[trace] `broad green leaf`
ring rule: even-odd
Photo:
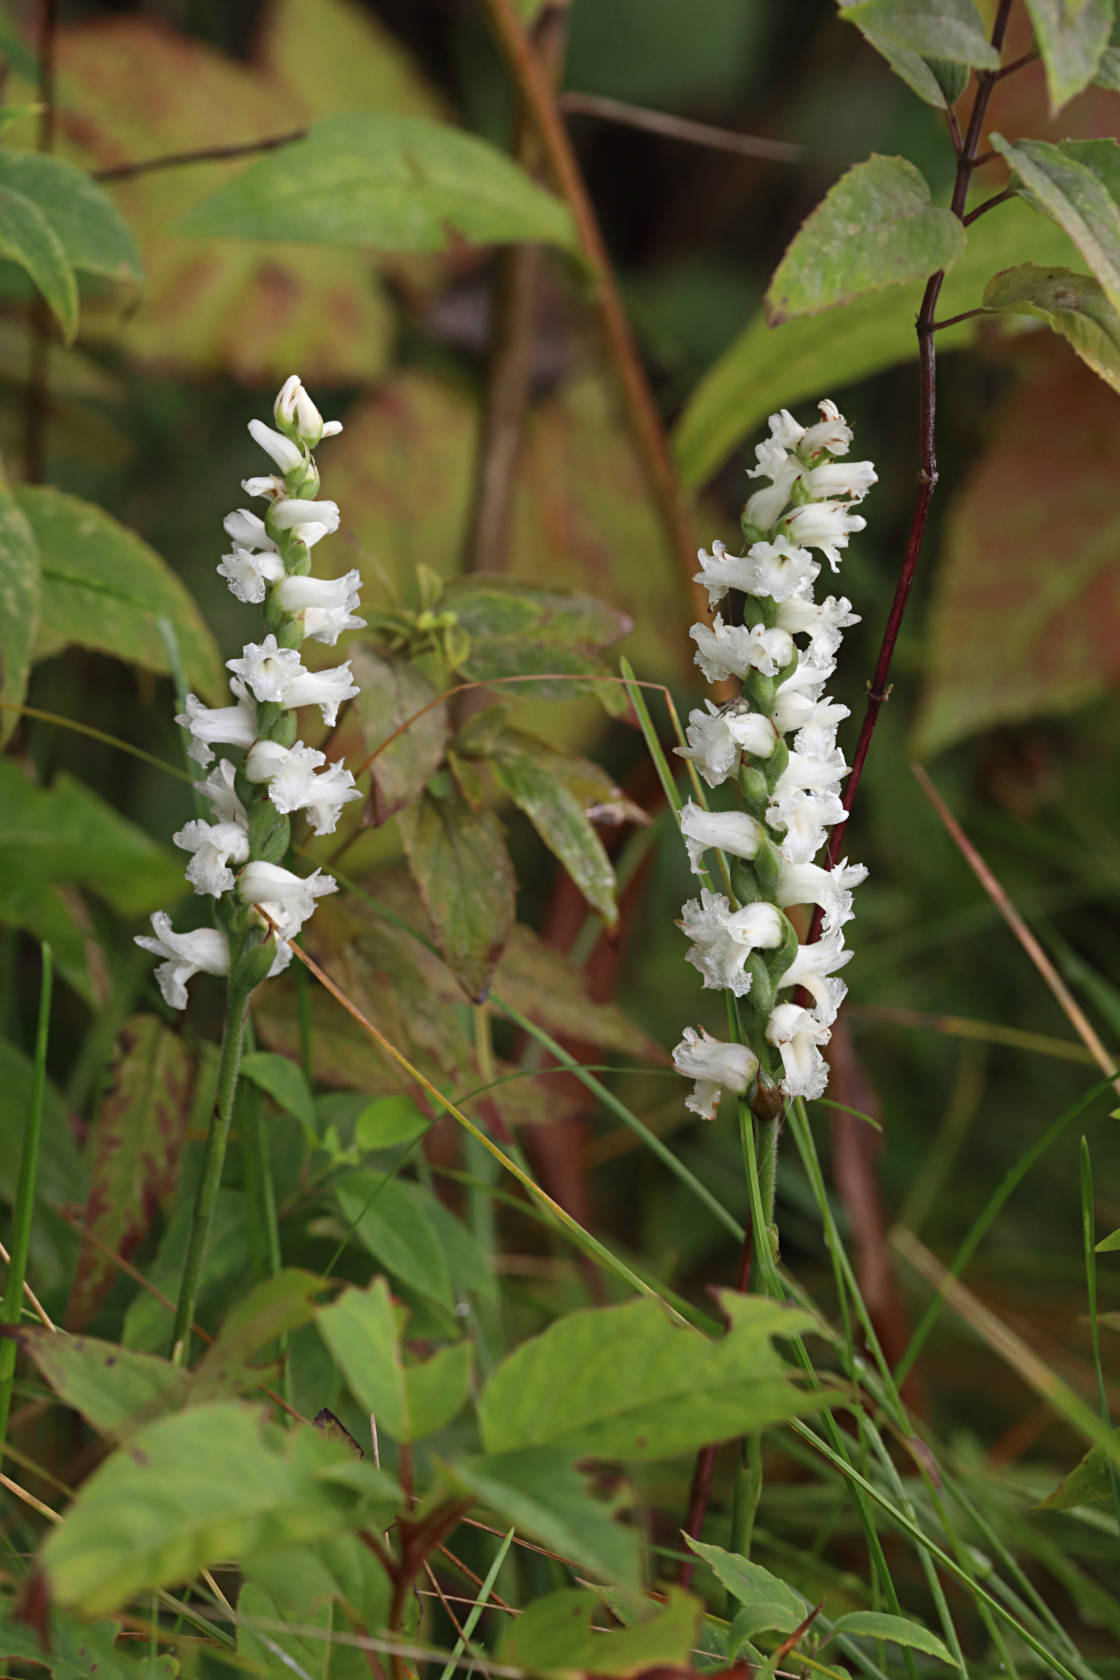
[[[17,1338],[47,1384],[64,1403],[80,1413],[98,1433],[120,1439],[151,1419],[182,1408],[190,1385],[190,1373],[150,1354],[131,1351],[114,1343],[62,1332],[51,1332],[41,1326],[27,1325],[20,1330]]]
[[[505,730],[490,762],[499,784],[533,824],[544,843],[555,854],[590,905],[613,927],[617,919],[614,868],[588,812],[596,808],[581,798],[578,790],[582,762],[551,749],[549,744],[515,729]],[[621,798],[621,794],[600,771],[605,792]]]
[[[140,282],[144,276],[140,255],[130,230],[103,188],[91,179],[88,173],[61,159],[36,152],[6,148],[0,151],[0,188],[21,193],[33,201],[54,230],[68,263],[75,269],[120,281]]]
[[[41,1561],[53,1599],[93,1617],[125,1604],[134,1595],[192,1579],[200,1569],[286,1544],[298,1544],[373,1520],[396,1505],[392,1481],[310,1427],[300,1427],[285,1436],[254,1409],[229,1401],[190,1409],[146,1425],[92,1474],[42,1548]]]
[[[440,953],[469,996],[476,1002],[484,1000],[515,915],[513,870],[504,842],[501,824],[492,812],[474,812],[458,794],[440,798],[427,791],[417,803],[397,814],[409,868],[418,888]]]
[[[949,268],[964,250],[966,238],[962,223],[950,211],[933,206],[928,185],[920,171],[905,158],[875,156],[847,171],[802,225],[779,264],[766,296],[767,318],[774,327],[795,316],[814,314],[903,282],[925,278],[935,270]]]
[[[182,894],[181,868],[170,853],[91,790],[68,775],[60,774],[50,788],[39,788],[30,783],[13,760],[0,761],[0,876],[16,874],[35,882],[88,887],[125,916],[139,916]]]
[[[982,70],[993,70],[999,67],[999,56],[986,37],[974,0],[858,0],[855,4],[842,5],[839,12],[842,18],[895,46],[929,57],[946,60]]]
[[[967,85],[970,73],[968,66],[926,57],[919,53],[898,45],[871,24],[861,23],[859,27],[866,40],[889,64],[896,75],[922,100],[939,110],[956,103]]]
[[[1114,13],[1114,0],[1084,0],[1075,11],[1063,0],[1027,0],[1027,8],[1034,30],[1036,44],[1044,62],[1052,114],[1056,112],[1095,79],[1108,41]]]
[[[728,1635],[728,1655],[732,1657],[739,1655],[745,1643],[752,1643],[760,1632],[772,1631],[784,1634],[792,1633],[804,1619],[804,1612],[792,1610],[787,1604],[762,1600],[740,1609],[733,1618]]]
[[[146,1237],[158,1205],[174,1190],[177,1165],[191,1106],[195,1061],[187,1045],[155,1015],[133,1015],[120,1030],[111,1084],[99,1103],[85,1151],[92,1175],[84,1212],[82,1246],[66,1313],[67,1328],[75,1331],[88,1322],[121,1273],[114,1257],[128,1260]]]
[[[911,283],[869,295],[823,315],[795,320],[771,329],[761,311],[698,385],[677,424],[673,445],[685,482],[694,488],[706,482],[744,438],[749,437],[771,411],[827,392],[835,398],[842,388],[870,374],[917,357],[914,325],[923,287]],[[945,277],[938,308],[944,318],[978,306],[984,286],[994,272],[1029,260],[1047,266],[1071,266],[1076,249],[1057,225],[1040,218],[1014,199],[969,228],[965,252]],[[938,354],[971,342],[976,323],[964,322],[937,333]]]
[[[1082,1507],[1102,1509],[1115,1507],[1111,1456],[1101,1443],[1088,1451],[1073,1470],[1040,1504],[1039,1508],[1045,1510],[1070,1510]],[[1114,1430],[1112,1440],[1120,1448],[1120,1430]]]
[[[315,1134],[315,1115],[314,1100],[305,1074],[300,1066],[289,1058],[264,1051],[252,1051],[242,1056],[239,1073],[265,1092],[286,1112],[294,1116],[310,1135]]]
[[[495,147],[450,125],[396,114],[352,112],[317,122],[307,139],[258,159],[186,215],[178,231],[197,237],[260,239],[374,248],[385,251],[437,251],[446,249],[451,231],[473,243],[546,242],[574,251],[576,240],[568,209]]]
[[[442,1474],[453,1490],[470,1494],[509,1525],[571,1561],[578,1568],[606,1582],[637,1589],[640,1581],[638,1532],[618,1522],[615,1508],[585,1492],[584,1478],[573,1466],[568,1452],[554,1447],[540,1447],[442,1464]]]
[[[628,616],[596,598],[539,585],[504,579],[465,577],[448,586],[440,605],[456,613],[458,624],[470,637],[470,648],[458,667],[465,678],[483,682],[507,677],[543,674],[540,681],[518,683],[517,698],[567,699],[592,692],[609,712],[625,710],[626,701],[619,686],[578,678],[607,673],[598,653],[627,635],[632,625]]]
[[[353,708],[362,733],[363,758],[376,751],[370,769],[375,817],[382,823],[417,796],[442,762],[448,738],[447,708],[441,704],[424,711],[439,693],[428,677],[414,663],[387,656],[368,646],[359,646],[349,653],[355,681],[361,688]],[[409,725],[390,745],[378,750],[405,723]]]
[[[367,1290],[347,1289],[335,1302],[318,1310],[316,1322],[362,1409],[374,1416],[378,1427],[400,1442],[411,1442],[432,1434],[452,1420],[465,1403],[469,1393],[472,1363],[471,1344],[461,1341],[438,1351],[423,1363],[406,1365],[396,1315],[385,1279],[376,1278]]]
[[[0,878],[0,923],[27,931],[37,940],[49,943],[54,954],[56,972],[88,1003],[94,1003],[94,989],[91,977],[91,960],[96,947],[75,918],[72,904],[67,903],[63,891],[43,882],[31,880],[24,875],[9,874],[6,878]]]
[[[809,1315],[757,1297],[724,1292],[720,1297],[731,1327],[717,1342],[671,1320],[658,1303],[647,1299],[569,1314],[514,1350],[495,1370],[481,1396],[479,1416],[483,1444],[494,1451],[563,1444],[573,1455],[653,1461],[776,1424],[818,1408],[823,1396],[801,1393],[788,1381],[788,1367],[771,1345],[773,1336],[798,1334],[812,1325]]]
[[[356,1228],[358,1238],[388,1272],[402,1283],[451,1310],[455,1304],[444,1254],[436,1235],[404,1185],[391,1176],[368,1172],[349,1173],[337,1186],[336,1195],[344,1219]]]
[[[242,1570],[248,1584],[262,1599],[239,1597],[238,1649],[240,1654],[263,1658],[264,1640],[239,1618],[263,1615],[293,1627],[260,1630],[286,1653],[295,1652],[316,1680],[371,1680],[367,1655],[358,1647],[325,1642],[321,1632],[314,1640],[294,1630],[305,1627],[372,1634],[388,1624],[391,1592],[389,1579],[366,1545],[356,1535],[340,1534],[316,1541],[313,1547],[289,1548],[255,1555]],[[268,1653],[273,1663],[264,1672],[275,1673],[275,1650]],[[272,1609],[264,1609],[264,1598],[270,1601]]]
[[[225,1398],[259,1387],[268,1375],[251,1362],[261,1348],[312,1320],[316,1312],[315,1299],[326,1287],[323,1278],[289,1267],[254,1285],[228,1313],[215,1340],[207,1349],[192,1375],[191,1404]]]
[[[166,646],[155,621],[164,616],[174,627],[188,681],[213,702],[226,693],[225,674],[214,637],[186,588],[162,558],[139,537],[96,506],[54,488],[26,486],[17,491],[17,501],[29,522],[39,549],[42,580],[41,623],[35,658],[44,658],[74,644],[91,647],[162,674],[169,674]]]
[[[19,264],[27,273],[57,318],[66,341],[72,341],[77,328],[78,296],[76,279],[61,242],[46,216],[33,199],[0,182],[0,256]]]
[[[0,710],[0,747],[6,742],[19,722],[19,713],[14,709],[23,703],[38,630],[41,590],[37,549],[30,525],[4,481],[0,477],[0,697],[5,709]]]
[[[1095,1245],[1095,1251],[1100,1253],[1120,1251],[1120,1228],[1107,1236]]]
[[[913,749],[922,757],[978,730],[1081,706],[1114,686],[1120,651],[1120,622],[1115,585],[1115,559],[1120,539],[1120,512],[1115,491],[1120,474],[1120,443],[1115,394],[1078,362],[1063,356],[1061,364],[1013,390],[986,428],[986,447],[948,508],[926,631],[926,669]]]
[[[0,1650],[5,1658],[31,1664],[35,1672],[50,1674],[54,1680],[174,1680],[179,1671],[178,1661],[170,1656],[154,1657],[147,1650],[133,1655],[134,1642],[116,1643],[121,1628],[116,1621],[102,1621],[92,1625],[52,1609],[46,1624],[51,1645],[45,1651],[38,1627],[15,1613],[15,1599],[0,1603]]]
[[[994,132],[990,137],[992,146],[1004,156],[1030,202],[1064,229],[1071,238],[1102,285],[1112,306],[1120,310],[1120,144],[1114,139],[1053,143],[1025,139],[1013,145]]]
[[[176,1200],[154,1260],[144,1269],[148,1281],[164,1298],[141,1287],[125,1313],[121,1343],[136,1350],[166,1352],[170,1346],[174,1311],[166,1303],[176,1299],[183,1272],[192,1214],[193,1185],[187,1188]],[[222,1189],[217,1196],[208,1246],[205,1278],[196,1321],[208,1326],[219,1322],[232,1296],[252,1273],[245,1194],[231,1189]],[[212,1105],[216,1081],[208,1079],[207,1109]]]
[[[380,1150],[411,1142],[426,1133],[431,1123],[408,1096],[388,1096],[375,1099],[365,1106],[357,1116],[354,1123],[354,1142],[363,1151]]]
[[[983,306],[992,311],[1026,315],[1041,321],[1068,340],[1079,356],[1114,390],[1120,391],[1120,314],[1111,304],[1097,279],[1066,269],[1048,269],[1028,263],[994,276],[984,291]]]
[[[497,1662],[541,1674],[594,1673],[626,1680],[650,1667],[688,1669],[702,1607],[691,1595],[671,1585],[664,1603],[649,1607],[650,1614],[620,1629],[602,1615],[600,1595],[586,1588],[565,1589],[535,1600],[508,1626],[497,1652]]]
[[[788,1584],[761,1566],[715,1545],[707,1544],[686,1536],[688,1548],[709,1565],[722,1585],[742,1605],[753,1608],[765,1606],[769,1615],[776,1611],[791,1619],[790,1628],[797,1626],[803,1619],[810,1606],[806,1598]]]
[[[1094,80],[1095,84],[1120,93],[1120,12],[1113,23],[1108,42],[1103,52]]]
[[[833,1625],[832,1635],[859,1635],[887,1641],[917,1650],[953,1667],[959,1666],[942,1640],[924,1627],[904,1617],[876,1612],[852,1612],[841,1616]]]

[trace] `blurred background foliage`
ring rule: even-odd
[[[1120,664],[1120,404],[1064,344],[1046,333],[968,324],[939,359],[938,487],[930,533],[846,849],[871,867],[852,936],[850,1050],[831,1094],[881,1119],[878,1216],[848,1199],[856,1241],[896,1272],[898,1310],[913,1320],[929,1289],[883,1247],[882,1230],[898,1219],[947,1258],[1010,1163],[1095,1077],[1066,1023],[940,824],[909,769],[920,756],[968,833],[1069,976],[1109,1043],[1120,1033],[1120,779],[1115,772]],[[843,310],[774,333],[760,322],[761,295],[792,233],[841,172],[870,153],[906,153],[945,203],[954,161],[941,118],[907,91],[828,0],[573,0],[562,85],[800,147],[790,162],[739,156],[573,110],[568,120],[657,397],[699,501],[697,540],[734,542],[751,450],[768,408],[826,394],[839,401],[880,476],[841,582],[864,621],[848,640],[837,691],[859,717],[909,523],[917,458],[916,373],[908,341]],[[76,345],[52,347],[44,436],[46,481],[104,507],[162,555],[193,596],[224,658],[243,637],[241,618],[214,570],[233,485],[251,463],[244,425],[293,369],[346,431],[321,454],[324,491],[342,505],[339,567],[360,566],[367,604],[414,591],[418,564],[450,578],[462,568],[494,311],[495,253],[453,240],[445,253],[411,256],[182,237],[171,224],[245,165],[237,159],[155,172],[108,187],[140,245],[147,280],[139,292],[86,282]],[[58,152],[95,171],[195,148],[250,142],[352,108],[441,116],[512,147],[516,101],[479,9],[450,0],[161,0],[129,6],[68,1],[58,34]],[[509,554],[511,576],[596,593],[634,620],[622,649],[643,679],[669,684],[682,715],[699,695],[689,667],[687,590],[650,500],[599,342],[586,278],[553,254],[543,264]],[[55,933],[65,979],[51,1073],[76,1108],[91,1111],[123,1018],[160,1005],[127,937],[176,890],[167,835],[189,815],[189,790],[159,771],[45,721],[27,720],[15,749],[41,782],[67,778],[102,795],[132,827],[133,861],[98,878],[87,857],[28,887],[25,828],[1,840],[5,1037],[26,1047],[33,1028],[31,934]],[[625,856],[621,927],[602,937],[523,818],[505,808],[518,874],[520,920],[581,964],[604,1007],[598,1046],[648,1065],[690,1019],[721,1025],[685,964],[673,919],[690,886],[637,730],[592,702],[512,701],[513,718],[596,759],[657,820]],[[734,1278],[735,1246],[665,1171],[572,1082],[551,1075],[536,1113],[561,1129],[529,1143],[557,1195],[661,1277],[689,1290]],[[1079,1388],[1089,1383],[1075,1126],[1018,1191],[970,1267],[970,1286]],[[1076,1440],[947,1312],[920,1365],[915,1400],[968,1461],[1015,1465],[1040,1496],[1081,1452]],[[321,939],[344,987],[428,1045],[428,1068],[478,1082],[469,1025],[450,1027],[456,993],[440,963],[408,973],[357,901],[323,909]],[[168,679],[71,644],[37,664],[27,703],[101,728],[177,764]],[[686,1123],[679,1082],[649,1071],[624,1075],[617,1088],[704,1181],[735,1203],[742,1169],[731,1129]],[[1038,65],[996,91],[992,122],[1004,136],[1120,134],[1120,95],[1092,89],[1051,124]],[[14,271],[3,274],[0,431],[10,475],[19,480],[28,428],[26,293]],[[528,936],[506,956],[507,994],[525,997],[578,1054],[594,1034]],[[785,1260],[827,1301],[831,1285],[806,1185],[787,1156],[778,1191]],[[410,913],[394,823],[353,845],[344,869],[377,899]],[[317,1070],[330,1082],[377,1089],[376,1058],[316,1001]],[[1103,1097],[1088,1110],[1101,1230],[1120,1226],[1120,1146]],[[33,6],[7,7],[8,99],[33,98],[26,41]],[[259,1030],[275,1048],[295,1046],[294,996],[278,985],[262,1005]],[[73,1242],[61,1224],[41,1241],[39,1289],[66,1274]],[[277,1129],[280,1200],[298,1180],[298,1146]],[[542,1321],[539,1283],[513,1277],[529,1328]],[[799,1490],[767,1517],[797,1543]],[[63,1151],[49,1164],[60,1202],[76,1187]],[[514,1253],[545,1240],[506,1214]],[[533,1103],[524,1081],[508,1086],[511,1124]],[[220,1272],[234,1276],[243,1258],[231,1226]],[[1101,1261],[1102,1308],[1120,1306],[1115,1278]],[[580,1275],[563,1273],[569,1306],[584,1298]],[[921,288],[910,288],[895,315],[912,321]],[[522,1052],[511,1028],[497,1046],[512,1063]],[[1038,1517],[1038,1545],[1067,1532]],[[840,1125],[833,1154],[858,1146]],[[11,138],[33,144],[30,119]]]

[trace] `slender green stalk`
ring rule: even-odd
[[[1112,1425],[1108,1396],[1100,1355],[1096,1278],[1093,1180],[1090,1154],[1087,1139],[1082,1135],[1080,1148],[1081,1162],[1082,1225],[1091,1340],[1093,1359],[1097,1380],[1101,1417],[1105,1429],[1111,1433]],[[1118,1528],[1120,1528],[1120,1480],[1115,1463],[1111,1459],[1108,1463],[1109,1481]]]
[[[461,1637],[457,1640],[450,1659],[443,1670],[440,1680],[453,1680],[458,1660],[467,1649],[468,1643],[487,1603],[510,1547],[515,1530],[511,1527],[501,1542],[480,1589],[478,1597],[471,1609],[464,1624]]]
[[[24,1134],[22,1155],[14,1205],[8,1273],[0,1316],[4,1325],[15,1326],[20,1322],[35,1198],[45,1082],[53,977],[53,957],[50,945],[43,943],[41,947],[41,978],[39,1012],[34,1055],[31,1093]],[[7,1338],[0,1342],[0,1457],[5,1442],[13,1388],[17,1351],[16,1341]]]
[[[235,1099],[248,1007],[249,993],[231,984],[227,994],[227,1010],[222,1042],[215,1107],[206,1144],[206,1155],[196,1197],[173,1334],[172,1359],[175,1364],[186,1364],[192,1322],[205,1259],[205,1253],[222,1175]]]

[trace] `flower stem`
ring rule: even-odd
[[[176,1365],[186,1364],[190,1334],[217,1194],[220,1187],[234,1103],[248,1011],[249,992],[231,982],[227,996],[227,1010],[221,1049],[216,1099],[207,1141],[203,1170],[197,1191],[173,1334],[172,1359]]]

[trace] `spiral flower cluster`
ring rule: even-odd
[[[831,827],[847,819],[838,790],[848,768],[835,734],[849,709],[824,696],[844,630],[859,621],[846,597],[814,598],[821,553],[836,573],[844,547],[866,522],[853,510],[877,479],[871,462],[842,462],[851,445],[852,430],[831,401],[820,403],[821,422],[803,428],[786,409],[770,417],[770,437],[756,448],[757,465],[747,476],[766,481],[747,501],[742,520],[748,552],[734,557],[718,542],[698,555],[715,622],[692,625],[696,662],[710,683],[739,679],[742,692],[727,704],[692,710],[681,753],[712,789],[734,779],[740,796],[737,810],[711,812],[689,799],[679,814],[691,869],[703,879],[707,854],[722,853],[722,881],[731,895],[707,885],[684,905],[680,925],[690,942],[687,959],[700,973],[705,987],[729,990],[738,1002],[745,1043],[725,1043],[689,1027],[672,1055],[676,1069],[696,1082],[686,1106],[712,1120],[724,1089],[744,1095],[760,1080],[792,1097],[817,1098],[825,1089],[829,1070],[821,1053],[847,987],[835,975],[852,954],[844,948],[843,929],[852,916],[852,889],[867,877],[864,866],[842,862],[830,871],[813,862]],[[801,945],[787,909],[817,904],[823,910],[822,937],[812,945]],[[792,999],[797,987],[809,998],[808,1007]]]
[[[291,960],[290,946],[320,897],[337,889],[335,880],[318,870],[303,878],[282,865],[290,847],[292,814],[304,811],[316,835],[333,833],[344,804],[361,796],[350,772],[298,738],[297,708],[317,705],[326,726],[334,726],[340,705],[358,693],[348,662],[320,672],[305,669],[298,647],[309,636],[334,647],[340,634],[366,622],[354,615],[360,582],[357,570],[336,579],[311,577],[311,549],[340,524],[336,503],[318,499],[319,472],[312,452],[322,439],[341,432],[341,422],[325,422],[295,374],[284,383],[274,405],[275,429],[256,419],[248,428],[277,471],[241,481],[246,493],[267,503],[263,517],[242,507],[222,522],[233,546],[216,568],[239,602],[262,605],[265,635],[228,662],[233,705],[211,708],[190,693],[178,722],[190,735],[189,755],[209,775],[196,784],[214,819],[189,821],[172,839],[190,856],[185,873],[195,892],[217,898],[219,927],[178,934],[165,911],[152,915],[153,936],[139,936],[135,943],[162,959],[155,974],[166,1003],[185,1008],[188,981],[197,972],[234,976],[246,987],[283,970]],[[240,763],[213,755],[215,743],[245,750]]]

